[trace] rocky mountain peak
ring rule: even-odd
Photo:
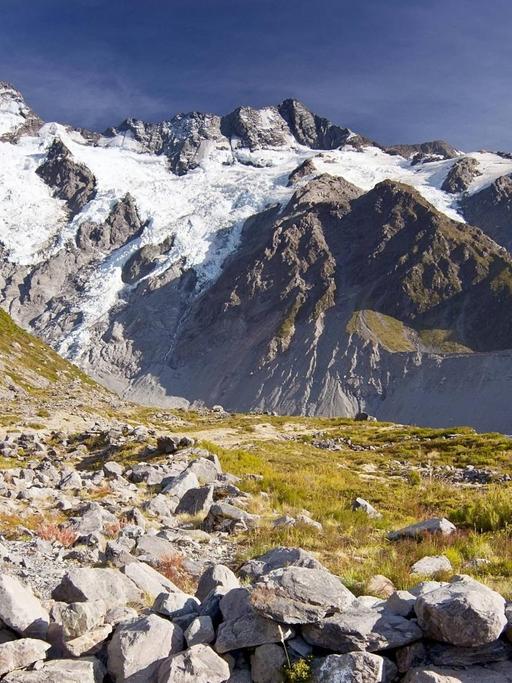
[[[9,83],[0,80],[0,140],[15,141],[21,134],[34,133],[41,127],[42,123],[41,119],[34,113],[26,103],[21,93]]]

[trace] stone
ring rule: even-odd
[[[178,449],[179,445],[179,438],[175,437],[167,436],[159,436],[157,439],[157,449],[162,453],[167,454],[171,454],[175,453]]]
[[[505,613],[505,601],[502,596],[470,577],[459,576],[454,578],[449,585],[424,594],[417,599],[415,609],[419,624],[427,636],[436,640],[464,647],[474,647],[484,645],[498,639],[507,624]]]
[[[341,655],[330,655],[314,660],[312,666],[312,683],[334,683],[338,682],[357,683],[384,683],[387,679],[385,667],[385,660],[380,656],[367,652],[352,652]]]
[[[398,615],[392,614],[358,606],[344,611],[340,614],[336,614],[315,624],[308,624],[302,627],[302,634],[306,641],[312,645],[343,654],[356,650],[365,650],[371,652],[376,652],[392,648],[398,648],[421,639],[423,634],[417,624]]]
[[[437,666],[460,667],[467,667],[479,664],[479,665],[488,664],[501,661],[507,661],[512,659],[512,645],[500,639],[479,647],[461,647],[432,642],[428,647],[428,654],[429,662]]]
[[[366,589],[369,594],[374,595],[381,597],[388,597],[392,595],[396,590],[394,585],[391,580],[386,577],[378,574],[371,577],[366,585]]]
[[[173,513],[173,509],[174,509],[166,495],[158,494],[153,497],[146,503],[144,507],[146,511],[152,515],[162,518],[170,517]]]
[[[124,621],[127,621],[136,618],[138,615],[137,611],[133,608],[124,606],[117,606],[108,610],[106,614],[104,619],[105,623],[112,624],[110,625],[115,626]]]
[[[124,468],[118,463],[114,461],[109,461],[103,464],[103,471],[106,476],[122,476],[124,472]]]
[[[242,578],[247,578],[252,580],[275,569],[290,566],[299,566],[317,569],[324,569],[320,562],[309,553],[300,548],[277,547],[257,558],[249,561],[242,566],[239,573]]]
[[[506,662],[487,666],[473,666],[466,669],[454,668],[446,668],[431,666],[413,669],[407,672],[403,679],[403,683],[512,683],[512,675],[510,663]]]
[[[184,636],[188,647],[199,644],[211,644],[215,639],[215,631],[212,620],[209,616],[203,615],[205,616],[199,616],[193,620],[185,631]]]
[[[207,514],[213,502],[213,497],[214,487],[210,485],[197,488],[189,489],[183,496],[179,502],[175,510],[175,514],[187,514],[192,515],[203,514]]]
[[[217,478],[222,472],[220,467],[216,461],[209,458],[199,457],[188,465],[186,472],[194,473],[201,485],[212,484],[216,482]]]
[[[183,646],[183,634],[180,628],[155,614],[151,614],[138,619],[120,624],[115,631],[108,647],[108,672],[114,679],[116,683],[145,683],[155,679],[161,663],[172,653],[180,651]]]
[[[224,683],[229,679],[230,671],[227,662],[216,654],[213,649],[206,645],[195,645],[184,651],[173,655],[164,661],[159,667],[157,683]]]
[[[106,606],[104,600],[90,600],[86,602],[75,602],[67,605],[57,603],[57,607],[52,610],[52,616],[62,627],[63,636],[65,640],[73,639],[78,637],[97,626],[103,623],[106,612]]]
[[[427,650],[422,640],[399,648],[395,652],[395,659],[399,673],[405,673],[413,668],[420,667],[426,665],[429,661]]]
[[[204,530],[208,532],[219,531],[230,532],[241,531],[256,528],[259,522],[259,516],[250,514],[239,508],[228,503],[220,502],[211,506],[207,515],[203,523]]]
[[[212,590],[218,590],[219,592],[226,593],[231,590],[240,587],[240,583],[238,579],[231,569],[221,564],[217,564],[209,567],[204,571],[200,578],[196,592],[196,596],[201,603]]]
[[[64,575],[59,585],[53,590],[52,598],[66,602],[82,602],[88,600],[103,600],[108,608],[115,606],[143,602],[144,596],[141,590],[127,577],[118,570],[109,568],[91,568],[84,567],[71,569]]]
[[[334,612],[342,611],[356,603],[356,597],[343,585],[339,579],[325,570],[291,566],[274,570],[263,576],[255,583],[251,598],[251,602],[256,611],[265,616],[274,620],[288,624],[304,624],[317,622],[325,616]]]
[[[150,564],[157,566],[161,560],[176,554],[175,546],[168,540],[158,535],[144,534],[137,539],[136,553],[141,559]]]
[[[180,590],[168,579],[157,571],[152,567],[142,562],[132,562],[122,568],[122,572],[147,596],[153,601],[163,592],[176,592]]]
[[[64,474],[61,480],[59,487],[60,491],[61,490],[81,489],[82,485],[82,478],[76,470],[72,470],[71,472]]]
[[[161,493],[168,496],[171,509],[174,512],[177,506],[187,491],[191,489],[199,488],[199,481],[196,475],[193,472],[185,471],[180,474],[172,478],[172,480],[167,483],[162,490]]]
[[[220,624],[217,633],[217,638],[214,646],[216,651],[221,654],[234,650],[254,647],[268,643],[275,643],[291,637],[295,633],[287,626],[280,627],[279,624],[256,613],[247,613],[237,618],[229,619]]]
[[[30,587],[24,585],[17,577],[5,574],[0,574],[0,618],[4,624],[21,635],[45,639],[49,623],[49,613],[34,594]]]
[[[384,609],[405,617],[409,617],[413,614],[416,601],[416,597],[408,591],[398,590],[393,593],[386,601],[384,605]]]
[[[156,599],[152,609],[156,612],[172,619],[176,619],[185,615],[191,614],[196,617],[200,603],[196,598],[181,591],[175,591],[168,593],[161,593]]]
[[[380,518],[382,517],[381,513],[376,510],[369,502],[362,498],[358,497],[352,502],[351,510],[358,512],[362,512],[371,518]]]
[[[256,647],[251,657],[251,671],[253,683],[281,683],[284,681],[283,668],[286,663],[286,656],[282,645],[270,643]]]
[[[110,635],[113,628],[111,624],[105,624],[96,627],[74,639],[68,640],[65,644],[65,652],[68,656],[76,658],[86,655],[93,655],[99,652],[102,648],[106,640]]]
[[[58,659],[46,662],[42,666],[36,670],[30,671],[15,671],[9,674],[3,679],[3,683],[102,683],[105,676],[105,667],[98,659],[91,657],[78,660],[62,659]]]
[[[296,519],[296,523],[300,525],[307,526],[311,527],[315,529],[319,532],[323,532],[323,527],[321,523],[317,521],[312,519],[309,515],[303,514],[302,513],[297,515]]]
[[[399,530],[390,532],[388,534],[388,538],[393,541],[405,538],[421,538],[430,534],[439,534],[443,536],[447,536],[450,535],[456,531],[456,527],[448,520],[444,518],[432,518],[403,528]]]
[[[272,522],[272,526],[275,528],[292,527],[296,525],[297,520],[293,517],[289,515],[284,515],[277,518]]]
[[[52,646],[42,640],[29,638],[23,638],[0,644],[0,675],[8,673],[14,670],[24,668],[39,660],[45,660],[48,649]]]
[[[442,555],[438,556],[426,556],[414,563],[411,569],[411,573],[423,576],[431,577],[440,572],[449,572],[453,571],[452,565],[446,556]]]

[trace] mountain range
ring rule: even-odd
[[[512,153],[497,151],[462,152],[444,141],[386,146],[314,114],[294,99],[261,110],[243,106],[224,116],[200,113],[180,114],[158,124],[129,119],[101,134],[39,119],[14,87],[0,82],[0,304],[11,317],[100,382],[127,398],[159,406],[220,403],[228,409],[352,416],[363,410],[383,419],[432,425],[470,424],[483,429],[510,432],[509,402],[512,395]]]

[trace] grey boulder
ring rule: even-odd
[[[152,614],[141,618],[120,624],[117,628],[108,647],[108,671],[116,683],[147,683],[155,678],[161,663],[172,653],[180,651],[183,646],[183,635],[181,629],[170,622],[156,615]]]
[[[160,666],[158,673],[158,683],[224,683],[230,678],[230,671],[227,662],[216,654],[213,649],[204,644],[195,645],[184,651],[173,655],[164,661]]]
[[[339,579],[325,570],[312,569],[293,566],[274,570],[260,578],[254,585],[254,589],[251,596],[251,602],[254,608],[262,615],[277,621],[289,624],[303,624],[317,622],[329,613],[342,611],[356,603],[356,597],[342,584]]]
[[[367,652],[351,652],[343,655],[329,655],[314,661],[312,667],[312,683],[345,683],[385,683],[386,677],[385,660],[380,656]]]
[[[427,636],[433,639],[464,647],[475,647],[494,641],[501,635],[507,624],[504,598],[484,585],[468,577],[460,576],[454,578],[451,583],[421,596],[416,601],[415,609],[419,624]]]
[[[375,652],[392,648],[398,648],[421,639],[423,634],[421,630],[414,621],[410,621],[398,615],[362,607],[348,608],[343,613],[334,615],[314,624],[306,624],[302,630],[303,638],[312,645],[343,654],[357,650]]]
[[[1,574],[0,579],[0,619],[9,627],[21,635],[45,639],[49,623],[49,614],[29,587],[24,585],[17,577],[5,574]]]
[[[51,645],[39,639],[25,638],[0,644],[0,676],[14,670],[26,667],[40,660],[45,660],[47,651],[50,649]]]

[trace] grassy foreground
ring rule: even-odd
[[[384,574],[399,588],[406,588],[419,580],[409,572],[411,565],[423,556],[443,554],[451,561],[454,571],[472,574],[512,599],[512,484],[505,481],[484,485],[462,484],[451,481],[446,466],[461,468],[471,465],[492,471],[498,480],[512,473],[512,440],[499,434],[479,434],[468,428],[446,430],[421,428],[374,422],[363,423],[345,419],[290,418],[249,415],[219,416],[178,412],[184,421],[181,431],[198,435],[205,447],[218,454],[226,471],[243,477],[241,488],[256,495],[251,510],[263,516],[263,524],[256,531],[240,536],[240,560],[256,555],[278,544],[299,546],[317,553],[320,559],[358,593],[364,593],[369,579],[376,574]],[[457,525],[458,533],[446,538],[429,537],[419,541],[389,542],[386,537],[387,531],[433,516],[445,516]],[[322,533],[309,527],[273,528],[276,512],[295,515],[305,510],[324,526]],[[351,512],[351,504],[356,495],[365,498],[382,513],[382,519],[370,519],[362,513]],[[342,448],[338,451],[323,450],[312,444],[320,438],[336,439]]]

